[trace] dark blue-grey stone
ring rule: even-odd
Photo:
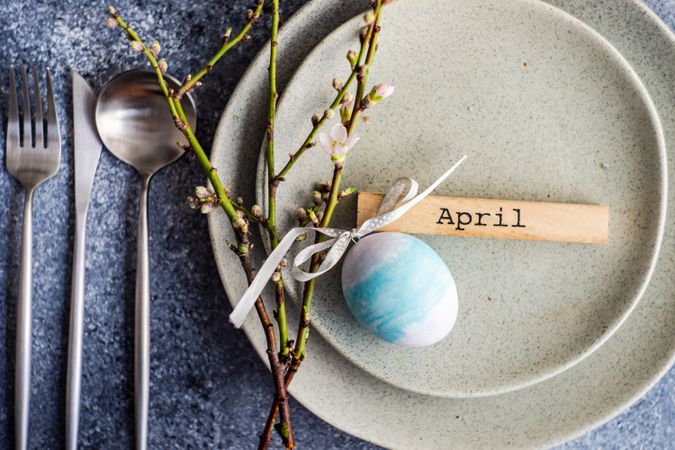
[[[185,198],[204,177],[196,164],[187,157],[155,176],[151,192],[152,354],[150,448],[254,448],[272,396],[269,375],[243,334],[227,324],[228,305],[213,260],[205,218],[186,207]],[[33,358],[31,416],[31,449],[51,449],[63,447],[65,373],[73,230],[73,190],[70,71],[77,70],[97,89],[116,72],[146,65],[140,56],[131,55],[119,31],[104,28],[105,2],[77,0],[0,0],[0,57],[4,112],[7,64],[29,63],[53,69],[63,140],[63,159],[61,172],[37,191],[35,201]],[[125,449],[133,446],[132,330],[138,177],[132,170],[104,151],[98,169],[89,216],[82,404],[80,441],[83,448]],[[239,27],[251,2],[242,0],[189,2],[177,1],[122,0],[115,5],[146,39],[159,39],[172,73],[181,75],[198,66],[218,48],[220,35],[227,26]],[[0,172],[0,447],[10,448],[12,442],[16,284],[21,227],[22,190],[4,170]],[[670,373],[632,408],[601,428],[564,446],[568,448],[671,448],[675,415],[675,370]],[[242,73],[268,37],[269,19],[265,17],[249,42],[237,47],[197,90],[200,117],[198,136],[209,149],[219,115]],[[331,427],[293,401],[296,438],[301,448],[370,449],[374,447]],[[674,0],[649,0],[649,4],[674,27]],[[305,0],[284,0],[281,18],[288,19]],[[2,143],[6,119],[3,114]]]

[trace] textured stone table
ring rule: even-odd
[[[206,221],[185,206],[185,196],[204,179],[197,165],[186,158],[162,172],[154,181],[151,194],[152,346],[152,375],[150,423],[150,448],[254,448],[268,408],[271,389],[265,367],[251,349],[244,335],[227,325],[228,304],[213,262]],[[72,127],[69,72],[75,68],[97,89],[116,72],[145,64],[130,54],[119,32],[103,28],[104,3],[79,0],[0,0],[0,59],[4,114],[7,64],[29,62],[53,68],[63,135],[63,163],[58,176],[38,190],[35,199],[33,373],[31,412],[31,449],[62,448],[64,421],[63,415],[73,219]],[[80,443],[86,448],[124,449],[132,447],[132,333],[136,224],[138,185],[135,173],[103,151],[96,180],[89,219],[82,408]],[[217,39],[227,25],[241,25],[250,1],[234,0],[192,2],[176,1],[122,0],[116,5],[147,39],[156,38],[162,42],[173,73],[182,74],[200,64],[218,45]],[[0,169],[0,448],[10,448],[13,432],[13,383],[16,289],[21,221],[22,193],[16,182]],[[675,413],[675,369],[640,401],[614,420],[562,448],[672,448]],[[261,27],[247,44],[236,47],[196,94],[200,112],[199,135],[207,149],[224,105],[246,67],[268,37]],[[297,440],[302,448],[375,448],[328,425],[294,402],[294,420]],[[675,0],[650,0],[649,5],[671,25],[675,27]],[[285,20],[305,1],[285,0],[282,15]],[[5,118],[3,113],[3,152]]]

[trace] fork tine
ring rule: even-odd
[[[20,146],[20,128],[18,104],[16,89],[16,84],[14,72],[14,67],[10,65],[9,70],[9,75],[8,108],[7,113],[8,117],[7,130],[7,146],[8,150]]]
[[[25,65],[22,65],[21,69],[23,98],[23,146],[28,147],[32,147],[32,135],[33,137],[31,122],[31,112],[29,88],[27,73],[27,69]]]
[[[44,148],[45,145],[44,140],[44,126],[42,110],[42,99],[40,89],[40,84],[37,70],[37,66],[33,66],[34,95],[34,114],[35,132],[34,139],[36,148]]]
[[[56,151],[60,151],[60,133],[53,88],[52,78],[49,69],[46,69],[47,91],[47,103],[48,107],[47,118],[47,129],[48,147],[53,147]]]

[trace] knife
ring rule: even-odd
[[[70,313],[66,405],[66,450],[76,450],[77,444],[79,417],[83,332],[84,298],[86,218],[95,174],[102,148],[102,144],[95,125],[95,115],[96,95],[87,83],[77,72],[72,71],[73,87],[74,159],[75,201],[76,213]]]

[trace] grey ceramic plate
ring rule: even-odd
[[[392,448],[526,448],[550,446],[578,435],[609,419],[631,404],[651,386],[672,363],[675,335],[675,311],[672,249],[675,244],[675,230],[668,226],[664,238],[664,249],[652,280],[642,300],[612,338],[582,362],[555,377],[527,388],[507,394],[475,399],[450,399],[413,394],[376,379],[347,361],[317,334],[312,335],[309,356],[291,388],[292,394],[312,411],[334,425],[370,441]],[[664,124],[667,142],[675,143],[675,93],[672,89],[675,79],[675,39],[661,22],[639,2],[556,0],[555,4],[595,28],[612,42],[634,67],[651,93]],[[263,52],[253,63],[226,107],[215,141],[213,157],[221,173],[246,196],[253,196],[252,176],[257,163],[256,158],[263,133],[267,53]],[[280,52],[281,85],[324,34],[354,15],[362,5],[352,1],[314,0],[294,16],[283,31]],[[226,247],[225,240],[232,239],[223,215],[211,214],[209,220],[216,259],[230,302],[236,303],[245,289],[245,281],[236,259]],[[264,338],[254,316],[243,327],[264,362],[265,358]],[[298,313],[292,308],[291,318]]]
[[[440,254],[453,274],[460,297],[459,317],[451,334],[439,344],[424,349],[399,347],[376,338],[354,320],[346,307],[340,287],[340,266],[320,279],[321,292],[313,303],[314,325],[332,345],[354,363],[387,382],[415,392],[452,397],[484,396],[521,388],[557,374],[589,355],[617,329],[642,295],[656,261],[665,218],[666,183],[665,147],[659,118],[642,83],[620,54],[596,32],[561,10],[537,0],[425,1],[397,1],[385,10],[377,61],[370,80],[395,84],[396,94],[372,111],[372,124],[360,127],[361,140],[348,159],[343,183],[365,190],[382,192],[399,176],[411,176],[425,187],[465,152],[470,158],[436,193],[444,195],[604,204],[610,207],[609,245],[588,245],[420,236]],[[277,166],[285,164],[288,152],[304,140],[310,126],[307,118],[326,107],[332,95],[331,80],[349,70],[342,55],[350,48],[357,48],[362,17],[356,17],[334,32],[309,54],[282,94],[276,128]],[[295,208],[309,204],[310,182],[331,177],[332,165],[324,151],[306,152],[278,192],[281,229],[295,226]],[[334,224],[349,229],[355,225],[355,204],[341,204]],[[264,161],[259,166],[259,193],[265,192]],[[452,14],[434,14],[446,7]]]

